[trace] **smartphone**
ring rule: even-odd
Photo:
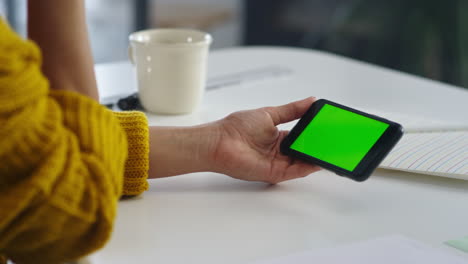
[[[395,122],[373,115],[324,99],[315,101],[282,142],[280,148],[283,154],[317,165],[325,169],[332,171],[341,176],[347,177],[356,181],[364,181],[369,178],[372,173],[400,139],[404,133],[401,125]]]

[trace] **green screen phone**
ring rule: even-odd
[[[320,99],[314,103],[282,142],[281,151],[286,155],[313,163],[340,175],[345,176],[357,181],[362,181],[366,180],[399,140],[403,133],[402,126],[397,123],[344,106],[324,99]]]

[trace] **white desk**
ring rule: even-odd
[[[271,186],[265,184],[239,181],[220,174],[201,173],[150,181],[150,189],[141,196],[134,199],[121,201],[112,239],[105,248],[89,258],[94,263],[242,263],[289,254],[300,251],[398,233],[450,251],[455,251],[442,245],[443,241],[468,235],[468,181],[389,171],[377,170],[368,181],[359,184],[323,170],[306,178]],[[184,116],[148,116],[152,125],[191,125],[221,118],[232,111],[286,103],[312,95],[329,99],[360,108],[394,111],[443,119],[468,124],[468,91],[444,84],[323,53],[296,49],[268,48],[238,48],[212,52],[209,62],[209,77],[218,76],[271,65],[283,65],[291,70],[292,74],[277,79],[266,80],[208,91],[203,104],[197,112]],[[135,89],[135,79],[130,65],[126,63],[96,66],[101,93],[108,94],[114,89]]]

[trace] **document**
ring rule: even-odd
[[[394,235],[360,242],[329,248],[314,250],[268,260],[252,263],[253,264],[313,264],[317,263],[338,264],[373,264],[377,263],[382,264],[413,264],[417,263],[432,264],[467,264],[468,260],[452,253],[441,249],[431,247],[412,239],[399,235]]]

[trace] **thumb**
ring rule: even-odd
[[[275,125],[281,124],[295,120],[301,117],[316,100],[316,97],[308,97],[308,98],[283,105],[274,107],[266,107],[265,109],[272,118]]]

